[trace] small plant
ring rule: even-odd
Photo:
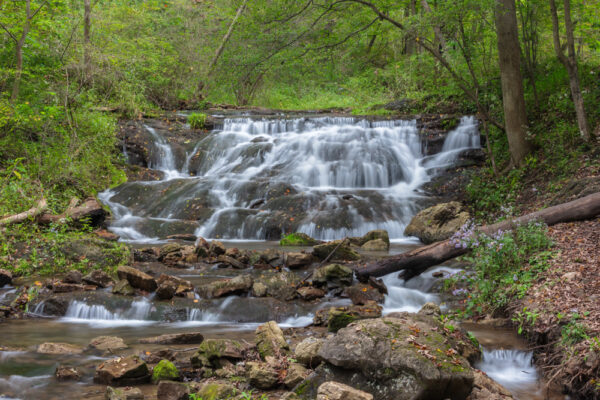
[[[533,326],[540,314],[536,311],[528,311],[526,306],[522,311],[517,311],[511,321],[518,323],[518,335],[522,334],[526,325]]]
[[[207,117],[206,114],[202,113],[193,113],[188,116],[188,124],[189,122],[191,128],[194,129],[203,129],[205,126]]]
[[[571,316],[570,321],[562,328],[561,333],[562,339],[562,343],[566,345],[573,345],[582,341],[588,338],[586,327],[577,321],[582,317],[577,313],[573,313]]]

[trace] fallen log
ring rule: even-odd
[[[94,198],[87,198],[82,205],[77,206],[73,199],[64,213],[58,215],[46,214],[40,215],[37,222],[41,224],[60,223],[66,223],[68,220],[72,222],[79,222],[82,220],[87,218],[92,226],[96,226],[102,223],[107,214],[100,203]]]
[[[404,271],[404,279],[409,279],[420,274],[430,267],[434,266],[469,252],[469,248],[458,247],[449,239],[438,242],[392,257],[370,263],[363,267],[356,267],[355,272],[359,281],[364,282],[368,281],[369,277],[379,277],[402,270]],[[590,219],[600,215],[600,192],[598,192],[573,201],[561,204],[498,223],[477,228],[476,231],[481,233],[490,234],[500,230],[505,231],[532,221],[540,221],[550,226],[559,223]]]
[[[23,222],[28,219],[32,219],[38,216],[44,212],[47,208],[47,204],[46,200],[42,197],[35,206],[26,211],[17,214],[4,217],[0,219],[0,226],[8,225]]]

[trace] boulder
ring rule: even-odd
[[[443,203],[430,207],[419,212],[411,221],[404,231],[405,235],[418,237],[423,243],[428,244],[450,238],[456,232],[464,225],[468,223],[471,217],[467,210],[463,207],[461,203],[455,202]]]
[[[400,313],[396,319],[391,317],[362,320],[339,330],[335,336],[325,339],[319,353],[326,363],[316,375],[322,377],[313,381],[316,386],[323,380],[335,380],[341,383],[349,384],[349,375],[353,376],[352,386],[361,390],[368,390],[376,400],[391,399],[403,400],[412,399],[449,399],[464,400],[472,390],[474,379],[473,372],[468,361],[454,349],[457,340],[452,334],[446,333],[440,323],[433,318],[419,314]]]
[[[282,266],[284,262],[282,253],[281,253],[275,249],[271,248],[260,253],[260,260],[265,264],[269,265],[273,267],[278,267]]]
[[[426,302],[418,312],[419,314],[436,318],[440,317],[442,313],[440,307],[436,304],[432,302]]]
[[[371,240],[367,242],[361,246],[361,249],[365,251],[388,251],[389,249],[389,243],[384,242],[382,239],[374,239],[376,240]]]
[[[236,387],[229,382],[223,381],[208,381],[210,382],[205,382],[198,385],[194,385],[198,388],[195,390],[196,394],[196,398],[203,399],[229,399],[234,398],[235,395],[240,393],[239,392]]]
[[[313,246],[319,244],[319,242],[308,235],[303,233],[294,233],[286,236],[280,240],[280,246]]]
[[[180,380],[180,374],[175,365],[171,361],[165,360],[161,360],[153,369],[152,378],[152,382],[156,383],[164,380],[169,381]]]
[[[318,310],[315,315],[313,324],[318,325],[327,325],[330,332],[335,332],[355,321],[363,319],[369,319],[381,317],[383,308],[374,302],[368,302],[367,304],[360,306],[355,305],[351,306],[334,307]]]
[[[303,267],[309,265],[313,262],[313,258],[312,254],[308,254],[300,252],[293,252],[285,254],[285,265],[291,269],[295,269]]]
[[[64,316],[69,306],[70,300],[63,296],[52,296],[43,301],[43,314],[51,316]]]
[[[66,343],[54,343],[48,342],[39,345],[36,351],[41,354],[58,355],[66,355],[79,354],[83,353],[83,348],[78,346]]]
[[[188,400],[190,397],[190,390],[188,385],[178,382],[171,381],[165,380],[161,380],[158,385],[157,392],[157,400]]]
[[[298,296],[304,300],[309,301],[324,297],[326,293],[325,292],[324,290],[310,286],[304,286],[306,287],[301,287],[297,289]]]
[[[323,343],[322,339],[312,337],[308,337],[301,342],[297,344],[297,345],[294,351],[294,358],[300,363],[310,368],[314,368],[315,367],[322,362],[322,358],[318,354],[320,350]]]
[[[371,286],[371,285],[360,283],[346,288],[344,291],[344,295],[351,299],[352,303],[355,305],[364,305],[371,301],[375,301],[377,303],[384,303],[385,297],[378,289]]]
[[[64,284],[65,283],[74,284],[81,284],[82,282],[82,278],[83,276],[81,272],[77,270],[72,270],[67,273],[63,279]]]
[[[176,290],[175,291],[175,296],[186,297],[187,293],[193,292],[194,288],[191,282],[176,276],[164,274],[161,274],[159,278],[157,279],[157,283],[159,286],[168,284],[170,286],[175,286]]]
[[[183,344],[199,344],[203,342],[204,338],[202,334],[198,332],[191,332],[187,333],[166,334],[155,337],[145,338],[140,339],[138,343],[147,344],[160,344],[164,345]]]
[[[58,282],[54,282],[52,285],[52,291],[55,293],[69,293],[78,291],[91,290],[96,290],[96,286],[92,285],[88,285],[68,283]]]
[[[89,344],[89,348],[101,351],[111,351],[127,349],[129,347],[125,343],[123,339],[119,337],[109,336],[99,336],[91,340]]]
[[[296,295],[296,287],[300,281],[300,277],[295,273],[288,271],[266,271],[257,278],[257,281],[265,285],[266,289],[265,295],[271,297],[286,301],[287,300],[292,300]]]
[[[219,280],[200,286],[197,290],[201,297],[209,299],[221,297],[236,294],[243,294],[248,292],[252,288],[253,280],[250,275],[239,275],[231,279]]]
[[[219,241],[215,241],[213,240],[210,245],[209,248],[209,254],[215,256],[217,256],[225,254],[226,250],[226,249],[223,243]]]
[[[159,255],[159,261],[165,261],[169,255],[170,261],[176,260],[180,260],[182,257],[181,249],[182,251],[183,246],[178,243],[168,243],[161,247]]]
[[[312,281],[315,286],[327,286],[328,289],[332,289],[351,285],[353,281],[353,272],[350,268],[340,264],[331,264],[318,268],[313,272]]]
[[[256,297],[265,297],[267,294],[267,286],[262,282],[254,282],[252,288],[252,295]]]
[[[361,247],[368,242],[376,240],[380,240],[384,242],[388,247],[388,250],[390,244],[389,235],[387,231],[385,230],[372,230],[374,231],[370,231],[359,239],[359,241],[356,245],[362,246]]]
[[[202,342],[198,348],[197,352],[191,357],[191,362],[194,367],[199,368],[201,367],[216,368],[220,367],[221,359],[235,361],[242,360],[246,351],[248,350],[248,347],[240,342],[234,340],[224,339],[207,339]]]
[[[61,365],[57,367],[54,376],[59,381],[79,381],[83,375],[81,373],[77,368],[71,367]]]
[[[289,346],[285,339],[285,338],[281,329],[275,321],[270,321],[258,327],[255,332],[255,342],[260,356],[264,359],[268,356],[278,357],[285,354],[289,351]]]
[[[279,379],[279,375],[277,371],[272,366],[265,362],[255,362],[251,361],[246,363],[246,373],[250,384],[255,387],[261,389],[266,390],[270,389],[274,387],[278,384]]]
[[[317,394],[317,400],[373,400],[373,396],[369,393],[355,389],[350,386],[336,382],[330,381],[324,383],[319,386]]]
[[[467,400],[512,400],[513,398],[512,394],[508,390],[498,383],[493,380],[483,372],[478,370],[474,370],[474,386],[472,391]]]
[[[135,385],[149,382],[151,377],[146,363],[141,360],[138,356],[131,356],[122,358],[121,357],[106,361],[100,364],[97,368],[94,375],[94,383],[118,386],[122,386]]]
[[[115,388],[108,386],[105,393],[105,400],[144,400],[144,396],[141,390],[142,389],[130,387],[120,388]]]
[[[218,262],[232,267],[236,269],[244,269],[248,267],[248,266],[237,260],[236,259],[223,254],[218,256],[217,259]]]
[[[198,258],[205,258],[209,256],[209,244],[204,238],[200,237],[199,236],[195,243],[195,252]]]
[[[288,368],[284,380],[284,384],[287,388],[292,389],[304,380],[308,374],[308,370],[300,364],[296,363],[291,363]]]
[[[2,287],[6,285],[10,285],[12,282],[12,273],[9,271],[4,269],[0,269],[0,287]]]
[[[95,270],[82,277],[83,282],[88,283],[86,284],[94,285],[101,288],[105,288],[112,285],[113,281],[111,277],[105,272],[101,270]]]
[[[116,234],[105,229],[98,229],[93,232],[96,236],[104,240],[116,242],[120,237]]]
[[[320,260],[324,260],[333,252],[334,252],[330,259],[333,260],[347,260],[352,261],[360,259],[360,255],[356,251],[352,250],[350,246],[345,243],[341,244],[342,240],[337,240],[314,246],[313,251],[313,255]]]
[[[237,259],[242,255],[239,249],[237,248],[227,248],[224,255],[232,258]]]
[[[121,279],[123,280],[120,280],[113,286],[112,291],[113,294],[118,294],[127,296],[131,296],[135,295],[135,290],[129,283],[126,279]]]
[[[153,277],[137,269],[127,266],[120,266],[117,270],[117,274],[120,279],[126,279],[132,287],[149,292],[154,292],[157,288],[157,283]]]
[[[163,300],[168,300],[172,299],[175,295],[177,290],[177,284],[172,281],[166,281],[160,284],[159,284],[156,290],[156,295],[158,299]]]

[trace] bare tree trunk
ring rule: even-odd
[[[570,14],[570,0],[563,0],[564,8],[564,19],[568,56],[564,54],[560,40],[560,32],[557,9],[555,0],[550,0],[550,5],[553,30],[553,39],[555,51],[558,58],[565,67],[568,73],[571,93],[576,113],[579,130],[582,137],[585,141],[589,141],[590,137],[590,131],[585,111],[583,98],[580,87],[574,40],[573,26]]]
[[[436,40],[439,44],[440,45],[442,52],[446,47],[446,41],[441,29],[438,24],[434,24],[433,28]],[[423,9],[426,13],[432,13],[432,11],[427,1],[428,0],[421,0],[421,4]]]
[[[497,32],[497,40],[500,72],[505,120],[505,126],[511,158],[511,163],[515,166],[522,166],[527,155],[531,151],[531,146],[526,137],[527,129],[527,121],[520,64],[520,57],[521,53],[519,43],[515,4],[515,0],[496,0],[495,21]]]
[[[448,260],[459,256],[468,253],[471,249],[456,245],[449,239],[418,248],[412,251],[373,262],[363,267],[356,267],[355,272],[358,279],[363,282],[367,281],[370,276],[379,277],[397,271],[404,270],[404,279],[409,279],[423,272],[430,267],[440,264]],[[496,224],[480,227],[477,231],[488,235],[500,230],[504,231],[534,221],[541,221],[550,226],[559,223],[590,219],[600,215],[600,193],[595,193],[576,200],[551,207],[510,220],[506,220]]]
[[[84,73],[85,79],[86,81],[89,77],[91,65],[90,47],[91,25],[91,0],[84,0],[84,24],[83,28],[84,44]]]
[[[217,49],[214,56],[209,65],[208,70],[207,76],[211,75],[215,66],[223,51],[225,46],[229,39],[239,18],[243,12],[246,6],[247,0],[243,0],[242,4],[240,5],[234,18],[230,24],[228,29],[222,40],[220,45]]]

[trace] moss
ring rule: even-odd
[[[329,318],[328,325],[328,330],[331,332],[336,332],[340,329],[345,327],[357,319],[355,317],[347,313],[341,312],[339,313],[332,313]]]
[[[318,241],[317,241],[306,234],[302,233],[294,233],[284,237],[284,238],[280,240],[280,246],[312,246],[318,244]]]
[[[152,382],[158,382],[162,380],[179,380],[180,376],[179,372],[173,363],[167,360],[161,360],[153,369]]]

